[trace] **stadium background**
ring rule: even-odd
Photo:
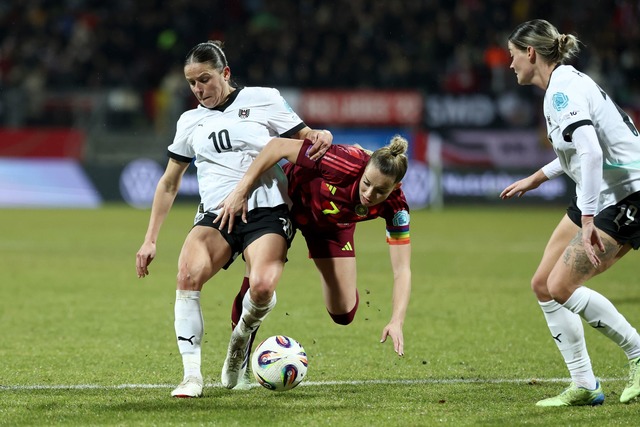
[[[565,32],[573,32],[586,44],[575,66],[589,74],[639,123],[640,119],[640,6],[632,0],[588,1],[507,0],[337,1],[303,0],[186,1],[13,0],[0,3],[0,207],[97,207],[106,202],[123,200],[136,207],[149,207],[180,112],[195,105],[181,71],[185,53],[196,43],[210,39],[223,39],[234,79],[241,85],[275,86],[310,126],[331,129],[337,143],[357,143],[375,150],[397,132],[410,139],[411,167],[403,186],[413,208],[434,207],[463,202],[497,202],[499,191],[515,179],[536,169],[554,157],[545,136],[541,110],[542,92],[530,87],[517,87],[504,43],[513,26],[532,17],[545,17]],[[529,195],[527,203],[565,201],[573,186],[556,179]],[[195,171],[189,171],[180,191],[181,201],[197,200]]]

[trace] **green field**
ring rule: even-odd
[[[586,331],[591,357],[608,399],[602,407],[547,409],[534,407],[535,401],[558,393],[568,384],[568,375],[528,284],[550,233],[563,213],[563,208],[513,208],[518,202],[495,208],[463,207],[412,213],[413,293],[405,325],[405,357],[395,356],[391,343],[379,344],[379,336],[389,317],[392,281],[382,219],[359,225],[356,243],[361,304],[354,323],[346,327],[333,324],[324,307],[319,279],[301,238],[295,240],[278,291],[278,304],[260,329],[259,339],[276,334],[291,335],[303,344],[310,360],[306,382],[292,391],[277,394],[257,386],[247,391],[232,391],[220,387],[219,376],[230,332],[229,309],[243,274],[243,262],[238,262],[205,285],[202,298],[206,332],[203,348],[203,372],[207,385],[204,399],[172,399],[168,393],[181,380],[182,368],[173,330],[173,310],[177,256],[193,217],[194,206],[175,205],[162,231],[149,278],[136,278],[135,255],[145,233],[149,212],[118,205],[95,210],[0,210],[0,425],[128,425],[314,426],[547,425],[639,425],[640,401],[626,406],[617,402],[627,374],[626,357],[615,345],[590,328]],[[632,253],[606,274],[589,285],[606,295],[635,326],[640,325],[640,290],[637,271],[638,253]]]

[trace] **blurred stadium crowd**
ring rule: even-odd
[[[181,74],[184,55],[196,43],[210,39],[225,40],[227,56],[235,78],[240,84],[308,88],[416,88],[428,92],[462,93],[500,91],[515,85],[515,78],[508,69],[510,59],[505,49],[506,38],[515,25],[528,19],[544,17],[559,27],[562,32],[574,32],[586,45],[576,65],[594,77],[622,104],[639,104],[640,100],[629,98],[640,93],[640,0],[564,0],[348,0],[170,0],[5,0],[0,3],[0,91],[15,87],[30,93],[47,90],[126,88],[141,92],[154,91],[161,87],[188,91]]]

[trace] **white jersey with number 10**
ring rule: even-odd
[[[194,159],[197,169],[200,195],[205,211],[217,213],[217,207],[235,187],[257,155],[272,138],[279,136],[291,136],[306,126],[298,115],[294,112],[276,89],[256,87],[236,88],[226,103],[211,110],[201,106],[186,112],[178,120],[176,134],[173,142],[168,148],[169,156],[179,161],[188,162]],[[291,202],[287,195],[287,179],[278,165],[263,174],[248,197],[248,205],[249,211],[258,207],[272,207]]]

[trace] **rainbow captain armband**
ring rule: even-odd
[[[394,225],[388,225],[386,231],[386,239],[388,244],[393,245],[410,244],[410,235],[409,231],[410,215],[406,210],[402,210],[395,213],[392,223]]]
[[[396,245],[409,244],[410,242],[409,227],[408,226],[395,229],[387,229],[387,237],[386,239],[388,244],[392,245]]]

